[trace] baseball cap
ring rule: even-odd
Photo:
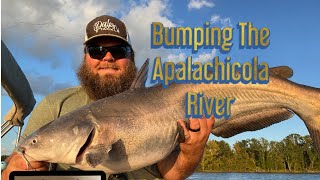
[[[86,27],[85,37],[85,41],[84,44],[88,43],[91,40],[98,37],[109,37],[115,37],[124,40],[127,44],[131,46],[130,38],[125,24],[120,20],[114,17],[106,15],[102,15],[102,16],[97,17],[88,23]]]

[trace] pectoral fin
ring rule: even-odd
[[[98,165],[102,163],[104,160],[109,159],[108,154],[110,150],[111,152],[111,147],[105,147],[105,146],[101,144],[102,145],[95,146],[95,148],[91,150],[90,151],[87,155],[86,153],[86,161],[90,166],[94,168]]]
[[[98,165],[102,163],[103,153],[88,153],[86,156],[86,160],[89,165],[94,168]]]

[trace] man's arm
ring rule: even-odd
[[[204,151],[205,146],[211,132],[212,127],[214,123],[214,119],[213,117],[209,119],[201,118],[203,119],[191,119],[190,123],[190,128],[196,129],[200,127],[200,132],[195,132],[189,131],[182,120],[179,121],[184,130],[185,138],[185,142],[180,144],[180,152],[175,151],[169,155],[169,156],[158,163],[157,164],[159,170],[164,179],[184,179],[191,175],[195,170],[199,164],[202,158]]]

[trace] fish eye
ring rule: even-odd
[[[37,139],[33,139],[31,143],[33,145],[37,143]]]

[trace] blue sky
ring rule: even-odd
[[[275,0],[265,1],[245,0],[241,1],[235,0],[205,0],[171,1],[167,0],[157,1],[119,1],[115,0],[107,1],[92,0],[88,1],[18,1],[2,0],[1,5],[1,38],[6,44],[29,80],[37,101],[40,102],[43,97],[55,91],[79,84],[76,77],[75,72],[81,61],[83,56],[82,52],[85,26],[88,21],[100,15],[107,14],[115,16],[121,19],[127,24],[136,56],[137,67],[140,67],[146,58],[150,58],[152,62],[157,55],[166,60],[180,61],[191,55],[196,59],[203,61],[211,60],[215,56],[219,56],[223,59],[227,55],[231,56],[232,60],[241,62],[250,61],[254,56],[258,56],[260,61],[266,61],[270,66],[289,65],[294,71],[294,75],[291,80],[303,84],[315,87],[320,87],[319,73],[320,59],[320,35],[319,12],[320,2],[315,0],[304,1],[290,0],[277,1]],[[161,22],[166,26],[202,27],[205,22],[209,21],[211,25],[220,27],[231,26],[235,29],[233,41],[234,45],[229,53],[222,55],[218,51],[210,49],[200,49],[197,54],[192,54],[190,49],[150,49],[150,24],[155,21]],[[292,133],[307,135],[308,131],[301,120],[296,116],[289,120],[255,132],[246,132],[225,140],[231,144],[242,139],[255,138],[265,138],[269,140],[280,140]],[[265,49],[238,49],[238,30],[236,26],[239,22],[252,22],[254,26],[259,28],[266,27],[270,29],[270,45]],[[12,131],[1,140],[1,154],[7,154],[12,151],[15,133]],[[12,105],[10,98],[2,91],[1,96],[1,116],[3,117]],[[211,136],[210,139],[223,139]]]

